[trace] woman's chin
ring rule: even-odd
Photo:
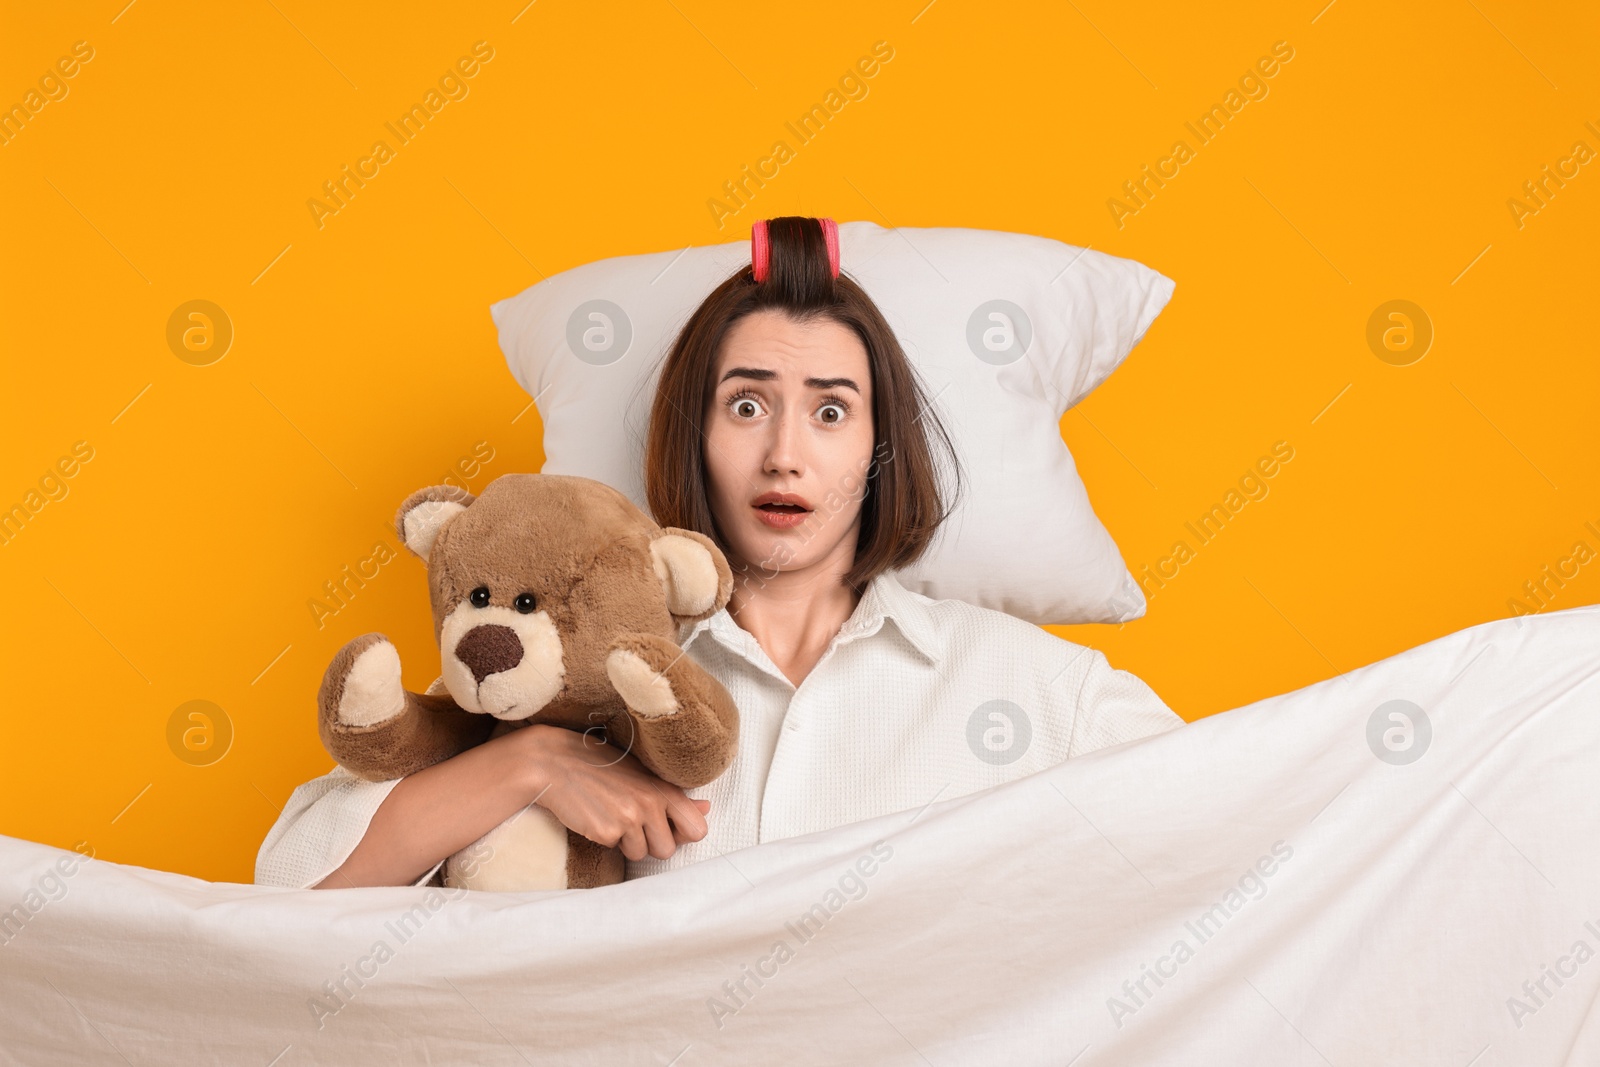
[[[738,525],[737,532],[729,531],[734,551],[747,565],[752,574],[770,577],[778,572],[803,570],[832,555],[839,549],[838,539],[857,537],[855,524],[825,522],[815,511],[800,516],[800,521],[776,527],[757,515],[752,515]]]
[[[770,576],[781,570],[792,570],[804,566],[815,554],[819,546],[805,537],[802,526],[785,529],[774,529],[757,520],[749,523],[741,532],[734,547],[739,556],[746,561],[753,572]]]

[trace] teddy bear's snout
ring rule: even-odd
[[[560,693],[566,681],[562,642],[556,624],[547,611],[528,613],[498,605],[478,606],[464,599],[440,623],[441,674],[446,687],[462,709],[511,721],[527,719],[539,713]]]
[[[481,684],[488,676],[515,668],[521,663],[524,655],[524,647],[516,632],[507,626],[495,624],[473,626],[456,645],[455,655],[471,672],[475,681]]]

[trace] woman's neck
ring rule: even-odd
[[[797,688],[822,656],[843,624],[852,616],[861,595],[840,582],[853,563],[852,559],[840,562],[826,560],[801,570],[784,570],[771,575],[764,569],[747,568],[747,577],[736,577],[727,609],[736,623],[753,635],[771,660]]]

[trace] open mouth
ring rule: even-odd
[[[766,526],[774,530],[785,530],[794,528],[805,522],[811,511],[806,500],[797,494],[772,491],[760,495],[752,503],[760,521]]]

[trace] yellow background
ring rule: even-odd
[[[797,212],[895,226],[964,226],[1036,233],[1143,261],[1178,281],[1175,298],[1124,367],[1061,424],[1097,507],[1135,572],[1161,558],[1276,440],[1291,442],[1296,458],[1128,626],[1061,629],[1141,676],[1189,720],[1287,691],[1509,612],[1508,602],[1600,525],[1592,323],[1600,164],[1590,163],[1519,229],[1506,201],[1600,125],[1593,5],[1472,2],[1194,5],[901,3],[760,5],[668,0],[623,4],[415,4],[355,11],[298,0],[213,4],[115,1],[12,9],[0,38],[0,103],[18,100],[80,39],[96,54],[0,154],[5,233],[0,279],[5,377],[0,506],[15,504],[81,439],[95,455],[0,553],[6,678],[0,832],[213,879],[250,881],[256,848],[292,788],[331,766],[314,733],[314,695],[326,663],[344,640],[373,629],[395,637],[414,688],[437,673],[421,563],[395,559],[320,630],[306,604],[344,567],[369,557],[400,500],[488,442],[495,456],[467,484],[542,465],[540,421],[500,356],[487,307],[551,274],[601,257],[744,239],[753,219]],[[469,88],[319,230],[305,204],[480,39],[495,49]],[[894,59],[721,230],[706,205],[881,39]],[[1295,58],[1143,208],[1117,228],[1106,202],[1161,156],[1280,39]],[[1402,368],[1378,360],[1365,341],[1368,315],[1391,298],[1421,305],[1437,333],[1425,358]],[[232,350],[208,367],[180,362],[165,342],[168,316],[194,298],[216,302],[234,323]],[[226,757],[208,767],[185,764],[167,743],[173,710],[196,698],[222,707],[235,733]],[[1552,610],[1600,600],[1593,562],[1551,600]]]

